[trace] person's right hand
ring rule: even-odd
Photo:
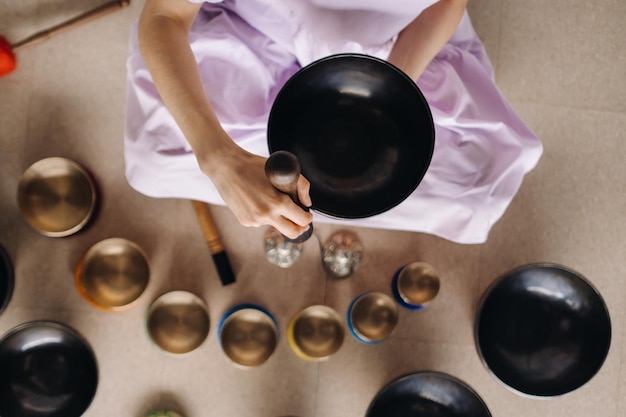
[[[312,214],[304,210],[291,200],[290,196],[275,189],[265,175],[265,166],[266,158],[252,154],[238,147],[216,157],[211,157],[211,164],[201,164],[201,168],[210,178],[217,188],[223,200],[241,224],[248,227],[257,227],[265,225],[272,226],[285,236],[294,239],[307,231],[312,220]],[[310,207],[312,203],[309,195],[310,183],[304,176],[300,175],[297,186],[299,200],[306,207]]]

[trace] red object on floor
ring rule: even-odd
[[[12,51],[11,45],[6,38],[0,36],[0,76],[6,75],[12,72],[17,67],[16,58]]]

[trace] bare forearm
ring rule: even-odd
[[[211,167],[210,159],[217,157],[222,150],[232,147],[233,143],[223,130],[215,115],[204,90],[196,62],[190,47],[188,38],[189,28],[197,11],[197,6],[186,4],[178,14],[168,14],[168,10],[160,10],[159,1],[148,0],[139,22],[139,39],[142,55],[151,74],[161,97],[192,147],[201,167]]]
[[[467,4],[467,0],[440,0],[425,10],[408,25],[400,34],[387,60],[400,68],[413,79],[417,80],[428,64],[448,41],[456,29],[463,15]]]

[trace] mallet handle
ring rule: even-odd
[[[49,38],[54,35],[78,25],[82,24],[115,11],[127,6],[130,4],[130,0],[115,0],[104,4],[80,15],[65,22],[57,25],[51,28],[37,33],[23,40],[11,45],[12,51],[40,42]]]

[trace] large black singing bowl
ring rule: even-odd
[[[332,217],[345,218],[364,218],[384,212],[405,200],[420,183],[431,161],[435,138],[433,121],[429,106],[416,84],[400,70],[387,62],[367,55],[341,54],[321,59],[303,68],[288,80],[277,96],[271,110],[268,125],[268,144],[270,152],[281,150],[290,151],[299,158],[302,173],[311,183],[310,193],[315,211]]]
[[[600,369],[608,353],[611,337],[611,325],[608,310],[601,296],[583,276],[562,266],[551,264],[530,264],[507,273],[495,281],[487,290],[479,303],[475,327],[476,346],[485,366],[496,378],[519,394],[535,397],[548,397],[562,395],[580,387],[590,380]]]
[[[38,321],[23,324],[9,331],[0,341],[0,417],[79,417],[86,411],[95,394],[98,381],[98,373],[96,361],[93,352],[81,336],[67,326],[58,323]]]
[[[444,373],[436,372],[417,372],[397,379],[386,386],[378,393],[370,404],[365,417],[490,417],[491,415],[483,400],[468,385],[456,378]]]

